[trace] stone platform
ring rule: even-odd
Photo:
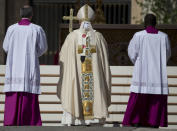
[[[177,129],[161,129],[147,128],[143,128],[127,127],[98,127],[100,126],[94,127],[80,126],[64,127],[49,126],[45,126],[39,127],[30,126],[16,127],[18,126],[5,127],[1,126],[0,129],[0,131],[177,131]]]

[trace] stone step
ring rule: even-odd
[[[162,129],[148,128],[144,128],[128,127],[108,127],[92,126],[89,127],[85,126],[74,126],[68,127],[64,126],[66,127],[48,126],[20,126],[22,127],[18,126],[1,126],[0,129],[0,131],[177,131],[177,129]]]

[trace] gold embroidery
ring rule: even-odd
[[[93,113],[93,102],[89,101],[83,101],[83,112],[85,119],[91,119],[93,116],[92,117]]]
[[[92,71],[92,63],[91,59],[87,58],[86,58],[84,62],[82,64],[82,73],[91,73]]]
[[[89,53],[88,49],[87,51],[86,49],[86,55],[90,54]]]
[[[89,98],[90,97],[89,92],[87,92],[83,94],[86,96],[84,97]]]
[[[92,53],[96,53],[96,46],[94,45],[92,45],[90,51]]]
[[[86,3],[85,8],[85,18],[82,18],[81,21],[90,21],[88,17],[88,5]]]
[[[78,48],[78,54],[84,53],[83,52],[83,50],[82,45],[79,45]]]
[[[89,89],[89,85],[87,83],[85,86],[84,84],[84,89],[87,90]]]
[[[81,63],[82,79],[82,97],[83,111],[84,119],[92,119],[93,117],[93,104],[94,100],[93,96],[94,92],[94,82],[93,78],[92,61],[92,53],[96,53],[96,46],[94,45],[90,45],[90,40],[88,36],[86,39],[86,47],[83,49],[81,45],[78,46],[78,53],[80,53],[79,49],[82,48],[82,53],[85,52],[81,58],[84,58]],[[84,50],[86,51],[83,51]]]
[[[85,78],[85,82],[89,82],[89,76],[86,76]]]

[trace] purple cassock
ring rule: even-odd
[[[4,126],[40,126],[42,125],[40,113],[39,103],[38,98],[38,94],[34,94],[26,92],[6,92],[5,105],[4,122]],[[31,22],[27,19],[22,19],[18,24],[22,26],[26,26],[30,25]]]
[[[134,126],[134,125],[146,127],[159,127],[159,126],[163,127],[167,127],[168,125],[167,120],[168,122],[167,115],[167,95],[161,94],[153,94],[137,93],[131,92],[130,95],[126,111],[124,117],[123,122],[123,126]],[[150,26],[146,28],[146,32],[149,33],[154,34],[158,34],[158,30],[151,26]]]

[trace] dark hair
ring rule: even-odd
[[[156,16],[152,14],[147,14],[144,19],[144,25],[145,27],[150,26],[154,26],[155,28],[156,24]]]
[[[24,5],[24,7],[20,9],[20,14],[21,18],[30,18],[33,14],[33,10],[31,6],[26,5],[25,7]]]

